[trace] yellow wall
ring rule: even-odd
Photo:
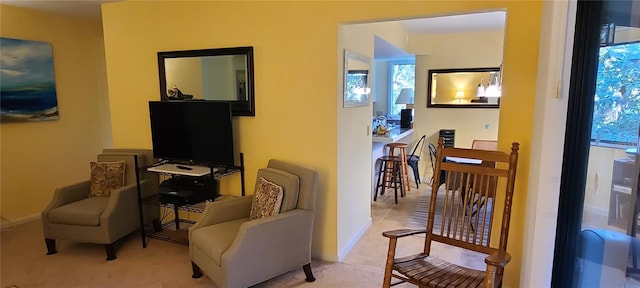
[[[357,22],[483,10],[508,9],[504,63],[505,71],[499,133],[501,150],[507,149],[510,141],[520,141],[522,145],[509,248],[514,258],[506,271],[505,287],[516,287],[519,280],[525,203],[532,122],[542,1],[487,1],[451,2],[435,1],[377,2],[209,2],[127,2],[103,4],[103,20],[114,146],[119,147],[151,147],[147,109],[147,101],[159,99],[156,52],[202,48],[255,46],[256,116],[235,118],[238,151],[245,152],[247,171],[247,188],[255,184],[255,170],[264,166],[268,158],[278,158],[310,166],[320,171],[320,181],[313,247],[314,255],[335,256],[341,248],[337,242],[337,216],[345,211],[338,210],[338,194],[350,192],[337,190],[337,170],[349,176],[350,171],[341,170],[336,157],[348,157],[350,151],[339,150],[337,136],[337,103],[341,96],[337,87],[341,54],[337,53],[338,25]]]
[[[38,216],[51,199],[55,188],[89,179],[89,163],[102,148],[110,146],[110,129],[109,125],[102,34],[102,28],[99,20],[88,20],[80,18],[66,17],[0,4],[0,36],[4,37],[47,42],[52,44],[58,105],[60,116],[60,120],[30,123],[13,123],[0,125],[1,169],[0,183],[1,213],[4,218],[18,222]]]

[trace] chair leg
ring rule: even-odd
[[[160,219],[158,218],[152,220],[152,224],[154,231],[155,232],[159,232],[163,231],[162,224],[161,226]]]
[[[115,254],[115,243],[111,243],[109,244],[105,244],[105,248],[107,257],[106,260],[109,261],[114,260],[117,258]]]
[[[303,265],[303,269],[306,277],[305,281],[309,282],[313,282],[316,280],[312,273],[311,267],[309,262],[308,264]]]
[[[52,255],[57,253],[55,239],[51,239],[45,238],[45,241],[47,249],[47,254],[45,255]]]
[[[375,187],[374,192],[374,202],[377,201],[378,189],[380,187],[382,187],[382,194],[384,191],[384,187],[383,185],[384,181],[383,174],[383,170],[385,163],[385,161],[382,161],[380,168],[378,171],[378,176]]]
[[[191,263],[192,265],[193,275],[192,273],[192,278],[197,279],[197,278],[201,278],[203,275],[200,268],[192,261]]]
[[[414,174],[414,179],[416,184],[416,188],[419,188],[419,184],[420,180],[419,171],[418,172],[417,162],[416,165],[413,165],[411,166]]]

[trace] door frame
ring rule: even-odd
[[[567,117],[558,210],[555,245],[551,283],[551,287],[573,287],[575,259],[577,251],[575,247],[581,227],[586,185],[594,100],[596,81],[600,26],[598,19],[602,19],[605,9],[603,0],[592,1],[578,0],[577,4],[574,40],[573,53],[568,102]]]

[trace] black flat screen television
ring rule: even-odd
[[[153,152],[155,158],[172,161],[189,162],[195,164],[202,164],[210,166],[217,166],[221,165],[234,166],[233,137],[231,110],[231,105],[226,102],[198,101],[150,101],[149,106]]]

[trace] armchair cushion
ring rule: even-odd
[[[283,195],[283,188],[280,186],[263,178],[259,178],[250,212],[250,219],[254,220],[275,215],[277,215],[280,211]]]
[[[286,171],[274,168],[264,168],[259,170],[257,175],[257,179],[264,178],[269,181],[274,183],[282,187],[283,191],[283,196],[282,203],[280,207],[280,213],[286,212],[297,208],[298,197],[300,184],[300,180],[299,176]],[[258,185],[257,184],[256,189],[257,191]]]
[[[190,240],[190,245],[199,249],[219,266],[221,266],[221,256],[232,244],[236,237],[241,225],[249,220],[248,217],[236,220],[226,222],[197,229],[192,232],[192,236]]]
[[[109,201],[109,197],[90,197],[75,202],[52,209],[48,215],[50,223],[54,223],[74,225],[95,226],[100,225],[100,216],[106,208]]]
[[[91,168],[90,189],[90,197],[106,197],[110,196],[112,190],[122,187],[125,182],[125,171],[126,163],[125,161],[105,162],[95,162],[93,161],[89,163]]]

